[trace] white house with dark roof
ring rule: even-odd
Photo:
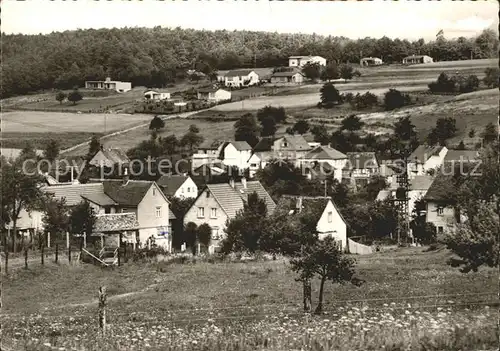
[[[193,170],[198,168],[203,165],[219,162],[226,166],[233,166],[238,167],[241,171],[249,167],[248,162],[252,153],[252,147],[245,141],[224,141],[220,140],[218,141],[206,142],[199,146],[197,152],[192,155],[192,166]]]
[[[305,78],[303,73],[299,71],[292,70],[290,71],[284,71],[276,72],[272,74],[270,79],[270,83],[275,84],[281,85],[282,84],[300,84],[304,82]]]
[[[346,152],[347,160],[342,170],[342,183],[356,187],[362,187],[366,185],[373,176],[379,175],[380,171],[380,166],[377,158],[375,152]]]
[[[316,216],[317,223],[316,228],[318,235],[318,239],[322,240],[327,237],[333,237],[339,244],[342,250],[346,250],[348,245],[347,236],[347,227],[346,222],[337,207],[329,197],[316,197],[298,196],[284,195],[278,203],[276,211],[283,211],[289,215],[292,221],[298,219],[301,213],[308,211]]]
[[[261,161],[260,167],[264,168],[269,161],[273,159],[287,160],[297,166],[300,166],[300,161],[312,148],[303,136],[299,135],[285,135],[277,138],[271,137],[265,137],[261,139],[253,149],[254,153]]]
[[[163,89],[149,89],[151,90],[147,90],[144,94],[145,99],[148,100],[154,100],[158,101],[159,100],[167,100],[171,98],[171,94],[170,92]]]
[[[168,197],[175,197],[180,199],[191,198],[196,198],[198,195],[198,188],[197,186],[190,176],[178,175],[162,175],[156,182],[160,187],[164,193]]]
[[[127,92],[131,90],[132,86],[131,82],[113,81],[112,81],[110,77],[108,77],[103,81],[86,81],[85,84],[85,88],[87,89],[110,90],[114,90],[117,92]]]
[[[184,226],[193,221],[198,226],[206,222],[212,229],[211,247],[219,247],[223,238],[225,237],[225,230],[228,219],[233,219],[239,211],[243,210],[244,204],[247,200],[248,195],[256,192],[259,197],[264,200],[267,206],[268,214],[272,214],[276,207],[275,203],[259,181],[248,181],[243,177],[239,183],[232,180],[228,183],[214,184],[207,184],[205,188],[200,194],[186,214],[184,218]]]
[[[213,102],[218,103],[224,101],[230,101],[231,99],[231,92],[223,89],[215,88],[206,88],[204,89],[199,89],[197,92],[197,96],[198,100],[205,100],[209,102]]]
[[[408,158],[408,165],[407,163],[409,178],[411,179],[415,176],[420,175],[424,175],[428,172],[442,166],[444,162],[448,149],[444,146],[435,146],[419,145],[412,153]]]
[[[300,161],[302,169],[305,170],[309,178],[317,178],[322,179],[328,176],[332,176],[340,182],[342,179],[342,170],[345,166],[348,159],[348,156],[330,146],[320,145],[307,153]]]
[[[232,70],[228,72],[224,75],[224,85],[227,87],[243,87],[250,86],[258,84],[259,80],[259,76],[254,70],[250,69],[240,69],[238,70]]]
[[[433,62],[433,58],[429,56],[425,55],[412,55],[404,58],[403,57],[402,63],[405,64],[412,64],[427,63],[431,63]]]
[[[302,67],[309,63],[311,64],[316,63],[317,63],[322,66],[326,66],[326,59],[320,56],[290,56],[289,59],[289,67]]]

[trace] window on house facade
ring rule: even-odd
[[[211,218],[217,218],[217,208],[211,208]]]
[[[104,213],[107,214],[111,213],[111,211],[110,207],[105,207],[104,209]]]
[[[187,191],[189,194],[190,190],[190,187],[187,187]]]
[[[156,209],[155,213],[156,217],[157,218],[161,218],[161,206],[157,206]]]
[[[444,208],[442,207],[438,207],[437,210],[437,215],[439,216],[443,216],[444,210]]]
[[[184,193],[184,188],[181,188],[181,193]]]
[[[331,212],[328,212],[328,223],[331,223],[333,220],[333,212],[329,211]]]
[[[441,234],[444,232],[444,228],[442,226],[438,226],[438,233],[442,233]]]
[[[203,218],[205,217],[204,212],[204,207],[199,207],[198,210],[198,216],[199,218]]]
[[[219,228],[217,227],[212,227],[212,239],[217,239],[215,240],[219,239]]]
[[[206,197],[209,198],[210,196],[210,194],[208,190],[206,193]]]
[[[152,193],[154,197],[156,194],[156,188],[153,188],[153,189]]]
[[[256,168],[254,167],[257,167],[257,164],[253,163],[249,166]]]

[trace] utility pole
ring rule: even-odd
[[[396,197],[395,202],[398,209],[398,230],[397,235],[398,245],[402,245],[402,236],[404,236],[406,241],[409,236],[410,232],[409,213],[409,196],[408,198],[410,184],[409,180],[408,171],[408,151],[405,147],[401,152],[401,160],[403,168],[402,172],[397,176],[397,182],[399,186],[396,192]]]

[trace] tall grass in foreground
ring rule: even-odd
[[[34,316],[20,320],[5,320],[2,325],[4,336],[11,336],[14,349],[35,350],[186,350],[199,351],[310,350],[314,351],[339,350],[417,350],[421,351],[442,350],[485,350],[495,348],[497,340],[494,313],[488,308],[469,309],[439,308],[429,312],[407,309],[400,310],[390,305],[378,310],[351,308],[338,308],[335,313],[316,317],[307,317],[300,315],[295,318],[288,315],[267,316],[259,320],[207,320],[203,323],[193,324],[186,321],[120,321],[110,325],[106,336],[100,336],[94,319],[63,318],[57,317],[51,320]]]

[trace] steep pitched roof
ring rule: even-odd
[[[346,153],[348,159],[343,169],[374,169],[378,168],[378,164],[376,156],[374,152],[350,152]]]
[[[302,135],[286,135],[281,138],[284,138],[292,145],[293,149],[298,150],[307,150],[311,149],[311,147]]]
[[[346,155],[335,149],[328,146],[327,146],[322,145],[317,147],[309,152],[304,156],[305,159],[314,160],[331,160],[346,159],[347,157]]]
[[[331,198],[322,196],[314,197],[306,196],[284,195],[279,201],[277,207],[277,211],[282,211],[291,215],[296,215],[299,213],[298,210],[299,198],[301,198],[302,207],[302,211],[310,213],[316,215],[316,221],[319,221],[325,209],[329,202],[331,202],[342,219],[345,223],[345,220],[342,215],[338,208],[332,200]]]
[[[262,137],[259,141],[254,147],[254,151],[258,152],[271,151],[273,143],[275,139],[272,137]]]
[[[226,73],[225,76],[228,77],[246,76],[250,74],[252,72],[254,72],[254,70],[250,69],[240,69],[238,70],[232,70]]]
[[[123,150],[116,148],[112,148],[114,149],[105,149],[101,150],[105,157],[112,162],[116,164],[121,163],[127,163],[129,162],[129,158],[128,158]]]
[[[101,206],[106,206],[117,205],[117,203],[112,199],[110,197],[103,193],[89,193],[91,194],[87,194],[81,195],[81,197],[89,201]]]
[[[247,181],[247,186],[246,190],[241,183],[235,183],[235,188],[232,188],[230,184],[226,183],[216,184],[207,184],[207,188],[222,208],[228,217],[232,218],[236,215],[238,211],[243,210],[244,206],[244,201],[246,201],[248,195],[255,191],[259,197],[266,202],[268,213],[272,213],[275,209],[276,205],[270,196],[259,181]]]
[[[88,184],[73,184],[63,185],[45,186],[40,189],[45,193],[53,195],[55,198],[60,199],[65,198],[67,206],[76,206],[83,200],[82,196],[86,196],[99,195],[103,194],[103,184],[99,183],[90,183]]]
[[[104,193],[120,205],[125,206],[137,206],[142,200],[152,185],[154,183],[150,181],[129,180],[126,184],[122,184],[122,180],[106,180],[102,183],[104,188]]]
[[[409,157],[409,162],[413,162],[417,161],[421,163],[423,163],[427,161],[431,156],[434,156],[439,154],[443,148],[443,146],[435,146],[419,145],[412,153]]]
[[[204,149],[204,150],[208,149],[213,150],[217,149],[220,145],[224,143],[224,141],[222,140],[206,140],[196,148],[200,149]]]
[[[419,190],[428,190],[431,186],[434,180],[434,177],[429,175],[418,175],[409,181],[410,184],[409,189],[414,191]],[[393,182],[389,185],[391,190],[396,190],[399,188],[399,184],[397,182]]]
[[[230,143],[231,144],[239,151],[243,151],[250,150],[252,149],[250,145],[245,141],[229,141],[228,144]]]
[[[96,221],[94,225],[94,232],[102,232],[100,233],[110,232],[130,230],[135,230],[140,228],[139,224],[135,213],[119,213],[115,214],[104,214],[96,216]]]
[[[175,194],[175,193],[189,177],[188,176],[176,175],[163,175],[156,181],[157,183],[162,189],[166,195],[171,196]]]
[[[448,201],[450,198],[450,192],[456,190],[453,184],[453,175],[445,175],[440,173],[436,177],[434,181],[428,190],[425,196],[424,195],[424,200],[429,201]]]

